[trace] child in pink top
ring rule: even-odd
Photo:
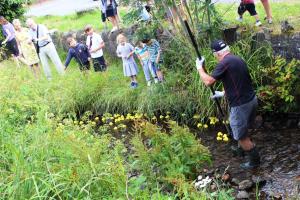
[[[238,8],[238,12],[239,16],[237,20],[241,22],[243,19],[243,14],[247,11],[249,12],[251,16],[253,16],[256,20],[256,21],[255,25],[257,26],[261,26],[262,24],[259,19],[257,12],[256,12],[254,0],[241,0],[240,6]]]

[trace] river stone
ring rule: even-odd
[[[236,199],[249,199],[250,196],[248,192],[244,191],[239,191],[236,197]]]
[[[234,185],[239,185],[240,181],[236,178],[232,178],[231,183]]]
[[[244,190],[251,189],[253,185],[253,182],[249,180],[245,180],[239,183],[239,190]]]

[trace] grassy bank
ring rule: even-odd
[[[92,113],[114,111],[114,113],[137,110],[168,109],[187,109],[192,101],[191,96],[183,91],[174,91],[167,86],[174,83],[170,81],[165,84],[147,88],[139,76],[140,88],[132,91],[128,86],[128,80],[122,77],[122,71],[121,66],[117,64],[111,65],[106,73],[100,74],[92,73],[87,77],[83,76],[73,65],[62,78],[56,75],[50,82],[43,78],[36,81],[28,68],[17,69],[12,61],[0,62],[0,98],[1,104],[0,125],[0,196],[5,199],[130,199],[175,199],[179,198],[194,199],[210,199],[214,198],[231,199],[231,190],[219,188],[214,192],[207,188],[196,190],[193,182],[204,166],[208,167],[211,161],[207,148],[202,145],[188,129],[179,126],[173,121],[169,121],[169,130],[168,134],[155,125],[146,121],[139,115],[128,116],[123,120],[121,114],[113,116],[107,113],[101,118],[93,117]],[[76,112],[90,108],[89,112],[82,113],[81,118],[76,118]],[[175,77],[176,73],[169,72]]]
[[[295,29],[296,31],[300,31],[300,1],[292,1],[288,1],[276,2],[271,2],[271,6],[273,19],[273,24],[268,24],[264,19],[266,15],[263,7],[260,1],[256,2],[256,9],[258,14],[260,18],[263,23],[263,26],[267,27],[273,30],[274,33],[280,33],[280,25],[281,21],[288,20]],[[238,15],[237,10],[239,3],[225,4],[219,3],[215,3],[216,7],[219,13],[222,17],[224,21],[228,23],[231,26],[238,24],[243,24],[241,25],[250,24],[255,24],[255,20],[247,11],[244,15],[244,19],[243,23],[238,22],[236,19]]]

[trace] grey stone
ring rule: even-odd
[[[240,181],[236,178],[232,178],[231,183],[234,185],[239,185]]]
[[[238,199],[249,199],[250,196],[248,192],[244,191],[239,191],[236,197]]]
[[[244,190],[251,189],[253,185],[253,182],[249,180],[245,180],[239,183],[239,190]]]

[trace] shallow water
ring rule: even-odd
[[[243,158],[233,157],[228,144],[227,145],[221,142],[215,141],[216,133],[209,133],[205,134],[201,133],[199,136],[204,144],[209,148],[213,156],[214,164],[214,168],[224,168],[229,166],[229,171],[232,177],[242,181],[246,179],[252,180],[253,175],[267,182],[259,189],[260,191],[261,199],[271,199],[271,196],[280,196],[284,199],[289,199],[293,198],[300,199],[299,191],[300,159],[300,129],[291,129],[289,130],[259,130],[252,133],[253,139],[261,154],[261,166],[255,170],[245,171],[238,166],[243,160]],[[254,198],[255,187],[252,192],[252,198]]]

